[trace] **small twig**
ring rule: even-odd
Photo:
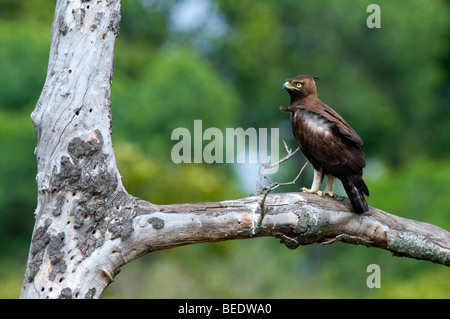
[[[265,164],[261,165],[259,170],[256,188],[256,193],[253,195],[259,195],[263,194],[263,197],[260,203],[260,211],[261,216],[255,229],[253,233],[255,234],[261,232],[261,228],[262,222],[267,212],[267,208],[265,208],[265,201],[268,194],[272,191],[280,186],[284,186],[291,185],[295,184],[298,179],[302,173],[308,162],[305,163],[295,178],[291,182],[281,183],[277,182],[273,182],[266,176],[263,177],[270,183],[266,186],[261,186],[261,181],[264,170],[277,166],[291,158],[299,149],[299,148],[292,152],[288,147],[284,140],[283,141],[287,154],[288,155],[277,162],[269,165]]]
[[[264,164],[260,166],[257,178],[256,187],[256,193],[253,195],[259,195],[263,193],[263,188],[264,188],[261,184],[262,177],[265,170],[268,169],[272,168],[281,164],[289,159],[298,152],[299,148],[299,147],[294,151],[292,152],[288,147],[285,141],[283,139],[283,141],[287,154],[285,157],[278,161],[269,165],[268,164]]]
[[[266,191],[264,194],[262,199],[260,203],[259,202],[260,208],[260,214],[261,216],[255,229],[254,230],[254,234],[261,232],[262,229],[261,228],[262,222],[267,212],[267,208],[264,206],[266,198],[270,191]]]
[[[264,186],[262,190],[263,196],[263,197],[260,203],[261,218],[259,220],[257,226],[254,231],[255,234],[260,232],[261,228],[262,222],[267,212],[267,208],[265,208],[265,201],[268,194],[273,190],[279,187],[280,186],[284,186],[291,185],[295,184],[297,180],[300,176],[308,163],[309,162],[306,162],[301,169],[298,174],[293,181],[284,183],[274,182],[270,181],[270,179],[266,176],[263,177],[268,180],[270,184],[266,186]]]
[[[263,187],[264,191],[265,189],[269,189],[269,192],[279,187],[279,186],[283,186],[294,185],[302,173],[308,162],[305,162],[305,163],[301,169],[298,174],[293,181],[289,182],[281,183],[277,182],[273,182],[266,176],[263,177],[270,183],[268,186]]]

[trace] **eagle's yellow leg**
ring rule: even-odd
[[[315,169],[314,170],[314,177],[311,189],[309,189],[305,187],[301,188],[301,191],[304,192],[309,193],[313,193],[323,197],[324,196],[325,196],[323,192],[319,190],[319,187],[322,180],[322,170],[320,169],[319,171]]]
[[[334,198],[335,196],[334,192],[332,191],[334,182],[334,177],[332,175],[328,174],[327,177],[328,177],[327,184],[325,191],[323,191],[324,194]]]
[[[335,195],[333,191],[332,192],[333,186],[334,178],[333,176],[328,174],[327,186],[326,187],[325,191],[320,191],[319,188],[322,178],[323,175],[322,170],[318,171],[319,170],[314,170],[314,177],[311,189],[309,189],[305,187],[301,188],[301,191],[304,192],[309,193],[313,193],[323,197],[327,195],[331,197],[335,197]]]
[[[309,189],[305,187],[302,187],[301,190],[301,192],[312,193],[316,194],[323,197],[325,196],[324,192],[319,190],[315,191],[313,189]]]

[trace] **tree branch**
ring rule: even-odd
[[[450,233],[436,226],[396,216],[374,208],[364,215],[353,214],[348,199],[338,200],[320,197],[314,194],[296,193],[284,193],[282,194],[268,194],[265,203],[266,213],[261,225],[266,231],[255,233],[255,227],[261,218],[260,202],[263,195],[236,200],[213,203],[190,204],[156,205],[140,200],[136,201],[135,231],[131,237],[134,248],[139,243],[153,251],[189,244],[266,236],[278,237],[290,249],[314,243],[329,244],[339,241],[347,243],[390,250],[396,256],[402,256],[431,261],[450,266]]]

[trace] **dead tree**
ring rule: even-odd
[[[113,69],[113,46],[119,30],[120,14],[120,1],[58,0],[53,23],[48,70],[45,85],[32,116],[37,138],[35,154],[37,161],[38,204],[35,213],[35,222],[21,294],[20,298],[99,298],[122,266],[142,255],[155,251],[188,244],[265,236],[277,237],[289,248],[315,243],[328,244],[337,241],[387,249],[396,255],[428,260],[450,266],[450,234],[439,227],[395,216],[373,208],[364,215],[353,214],[348,201],[338,201],[302,193],[272,194],[267,193],[242,199],[210,203],[155,205],[128,194],[123,185],[116,164],[111,139],[112,124],[110,98]]]

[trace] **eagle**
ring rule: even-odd
[[[369,196],[369,190],[362,177],[364,168],[366,164],[362,147],[363,143],[361,138],[339,114],[330,107],[322,102],[317,96],[316,82],[320,79],[311,75],[301,75],[286,80],[282,88],[288,91],[290,98],[289,108],[280,107],[281,111],[290,113],[292,130],[301,150],[307,159],[314,166],[314,179],[310,189],[301,188],[301,192],[313,193],[323,196],[328,195],[334,198],[333,187],[334,178],[340,179],[355,213],[361,214],[369,210],[364,194]],[[320,191],[319,187],[326,174],[328,179],[325,191]]]

